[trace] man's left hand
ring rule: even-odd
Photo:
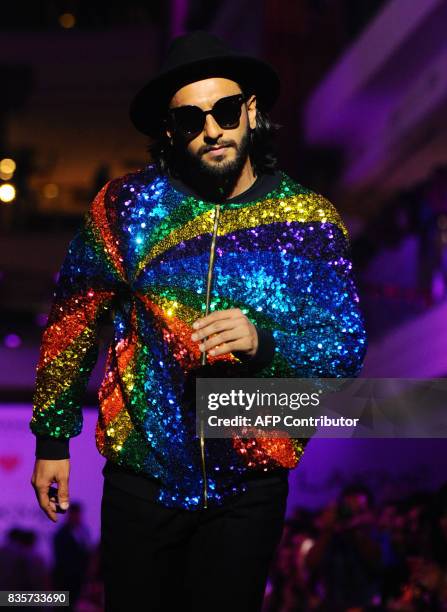
[[[215,356],[225,354],[234,351],[241,351],[252,357],[256,354],[258,347],[258,337],[256,328],[242,312],[239,308],[216,311],[194,322],[193,327],[195,331],[192,335],[192,340],[200,342],[199,349],[202,351],[208,351],[210,355]],[[206,341],[201,341],[208,336]]]

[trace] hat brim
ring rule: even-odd
[[[129,113],[130,119],[137,130],[149,136],[155,137],[160,133],[162,119],[166,112],[169,102],[174,94],[184,85],[207,78],[218,77],[228,78],[239,83],[242,88],[248,88],[255,93],[259,104],[266,111],[270,110],[279,95],[280,89],[280,81],[278,75],[271,65],[264,61],[248,56],[228,56],[208,57],[168,71],[154,78],[138,91],[131,103]]]

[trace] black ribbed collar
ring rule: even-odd
[[[281,179],[281,174],[278,170],[271,173],[265,173],[258,176],[253,184],[248,189],[234,197],[224,201],[229,202],[243,203],[258,199],[263,197],[280,185]],[[189,196],[193,196],[198,198],[202,197],[189,186],[178,178],[168,176],[168,180],[175,189]]]

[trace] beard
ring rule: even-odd
[[[223,140],[217,144],[225,145],[234,147],[236,151],[235,157],[230,160],[215,161],[207,162],[202,157],[211,145],[202,147],[198,152],[193,154],[189,151],[184,141],[174,139],[174,155],[176,172],[185,183],[192,186],[196,192],[205,198],[216,200],[225,200],[232,191],[238,180],[250,153],[250,146],[251,142],[249,129],[247,129],[238,145],[235,141]]]

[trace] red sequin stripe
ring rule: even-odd
[[[103,380],[98,391],[98,397],[100,405],[100,409],[101,419],[104,425],[108,425],[119,413],[124,408],[124,402],[118,378],[119,374],[116,367],[112,366],[113,360],[113,348],[110,346],[108,354],[106,366],[106,375]]]
[[[118,368],[109,370],[106,378],[102,384],[99,393],[99,397],[102,408],[101,410],[106,424],[112,421],[124,407],[124,399],[122,394],[120,380],[121,374],[125,371],[135,354],[136,345],[133,343],[122,347],[121,349],[116,349],[121,351],[118,357]]]
[[[105,446],[105,429],[102,423],[100,418],[98,418],[96,422],[95,431],[95,435],[96,445],[98,449],[101,454]]]
[[[108,389],[109,393],[105,396],[102,388],[98,395],[101,408],[100,410],[104,425],[107,425],[116,418],[123,409],[125,404],[118,378],[119,374],[115,369],[108,373],[111,374],[113,378],[107,383],[112,383],[113,387]]]
[[[108,348],[104,370],[105,373],[99,387],[98,392],[98,398],[101,403],[112,393],[116,386],[116,368],[114,365],[114,347],[112,343]]]
[[[123,259],[119,250],[119,240],[113,235],[107,215],[106,202],[106,198],[109,187],[113,181],[109,181],[103,186],[94,199],[91,209],[93,222],[99,233],[104,244],[104,249],[109,258],[122,279],[126,280],[126,276],[123,264]],[[113,199],[117,196],[112,196]]]
[[[290,438],[241,438],[235,435],[233,438],[233,446],[240,455],[244,456],[247,466],[252,468],[257,467],[270,467],[273,465],[289,468],[295,467],[297,463],[297,456],[292,442]]]
[[[56,320],[52,317],[52,323],[44,331],[42,338],[40,358],[37,366],[37,370],[44,368],[71,344],[85,329],[94,325],[94,320],[98,311],[100,304],[113,296],[113,292],[106,292],[94,291],[90,289],[85,295],[76,295],[64,301],[62,305],[57,305],[59,312]]]
[[[101,406],[101,411],[106,425],[114,419],[124,407],[125,402],[122,394],[120,380],[131,362],[135,354],[137,345],[135,329],[136,313],[135,305],[133,305],[132,314],[133,327],[131,333],[128,337],[121,340],[114,346],[118,364],[117,368],[112,366],[114,353],[113,346],[109,347],[106,365],[105,367],[106,375],[103,380],[99,389],[98,396]]]

